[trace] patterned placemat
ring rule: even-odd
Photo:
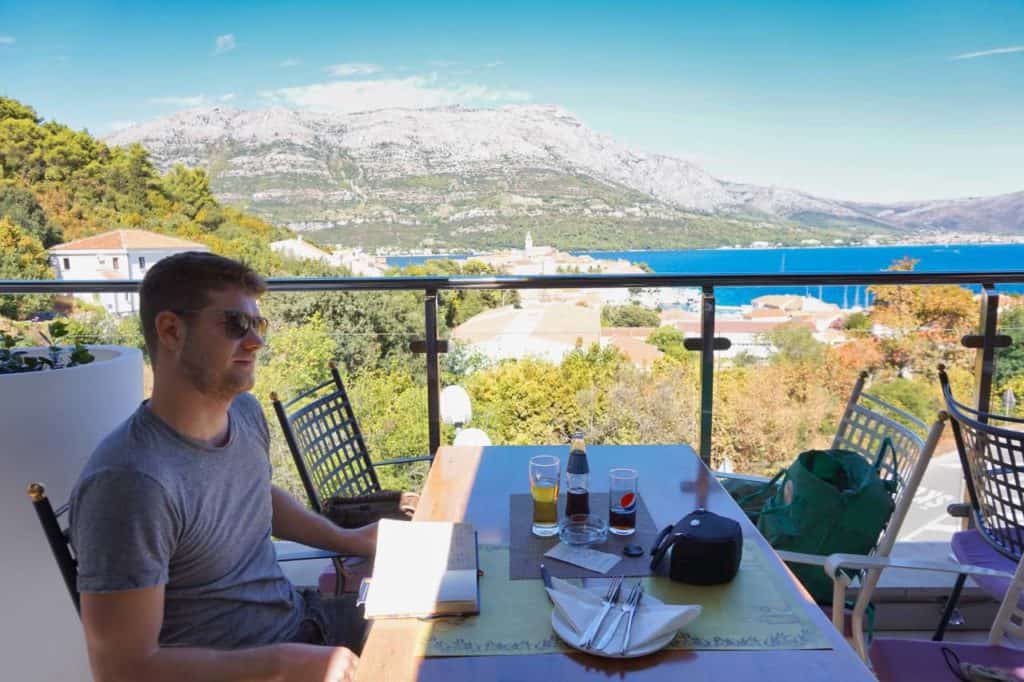
[[[543,560],[553,576],[565,578],[580,577],[601,577],[600,573],[542,556],[560,541],[557,536],[544,538],[533,535],[531,531],[532,524],[533,504],[530,494],[510,495],[510,532],[509,575],[512,580],[540,578],[539,563]],[[595,545],[593,549],[620,557],[620,561],[606,575],[644,576],[651,575],[649,550],[657,536],[658,531],[641,495],[637,510],[637,530],[632,536],[619,536],[609,533],[607,541],[600,545]],[[592,511],[607,517],[608,493],[590,493],[590,507]],[[645,553],[639,557],[627,557],[621,551],[629,544],[641,545]],[[565,502],[562,496],[558,502],[560,513],[564,508]]]
[[[830,642],[805,611],[796,594],[781,585],[788,577],[771,566],[761,546],[746,540],[739,575],[729,584],[708,587],[684,585],[660,576],[642,578],[646,590],[668,604],[701,604],[702,614],[677,635],[667,648],[682,650],[751,650],[830,649]],[[424,623],[419,641],[414,643],[417,655],[436,656],[520,655],[572,652],[551,629],[551,605],[540,581],[509,580],[509,548],[480,545],[480,564],[484,574],[480,581],[482,611],[478,616],[438,619]]]

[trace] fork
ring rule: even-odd
[[[622,645],[618,652],[621,656],[628,648],[631,635],[631,630],[636,612],[643,595],[643,587],[638,583],[639,588],[636,592],[634,599],[623,607],[623,611],[628,615],[627,623]]]
[[[610,585],[603,600],[603,604],[601,612],[590,624],[580,639],[578,646],[582,648],[589,648],[592,641],[611,608],[618,600],[623,579],[623,576],[618,576]]]
[[[625,604],[635,603],[635,601],[638,597],[638,593],[641,588],[639,580],[631,589],[627,597],[624,605],[618,609],[618,611],[613,618],[605,634],[601,636],[594,648],[598,650],[605,650],[611,642],[616,631],[622,619],[626,612],[624,608]]]

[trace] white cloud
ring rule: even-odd
[[[233,33],[221,35],[216,37],[215,42],[215,48],[213,54],[218,55],[228,52],[236,48],[236,39]]]
[[[236,98],[236,93],[227,93],[222,95],[218,98],[220,102],[230,102]]]
[[[334,76],[345,77],[357,75],[369,75],[378,73],[383,69],[379,65],[367,63],[340,63],[326,67],[326,70]]]
[[[133,127],[137,125],[137,121],[131,120],[115,120],[108,123],[106,127],[111,132],[118,132]]]
[[[455,66],[460,64],[460,61],[446,60],[435,60],[433,61],[429,61],[427,65],[439,68],[445,68]]]
[[[996,55],[1024,52],[1024,45],[1020,46],[1014,46],[983,51],[959,54],[950,58],[950,61],[964,60]]]
[[[480,84],[438,84],[434,78],[412,77],[396,79],[333,81],[261,92],[261,96],[278,104],[311,110],[343,113],[390,108],[426,108],[459,104],[487,105],[502,102],[517,102],[531,100],[531,94],[524,91],[505,89],[494,89]]]
[[[288,58],[279,63],[280,68],[290,68],[298,66],[302,63],[300,59],[294,58]]]
[[[17,39],[13,36],[7,35],[0,35],[0,45],[10,45],[15,43]]]
[[[496,60],[485,64],[484,65],[485,68],[495,68],[504,65],[504,62],[501,60]]]

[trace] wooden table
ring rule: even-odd
[[[613,466],[631,466],[639,471],[641,493],[658,528],[668,525],[696,506],[698,490],[706,490],[707,509],[738,520],[744,527],[744,535],[762,544],[776,569],[787,576],[787,589],[791,589],[834,648],[827,650],[716,651],[665,651],[636,659],[622,660],[604,659],[576,652],[565,654],[421,658],[413,655],[411,644],[427,625],[415,620],[374,621],[360,662],[358,680],[382,682],[460,680],[488,681],[616,679],[643,680],[749,680],[759,682],[774,680],[875,680],[868,669],[803,590],[761,536],[688,446],[589,446],[592,491],[607,490],[606,472]],[[469,521],[477,528],[480,544],[509,544],[509,494],[528,493],[527,461],[533,455],[548,453],[567,457],[567,446],[495,446],[491,447],[442,447],[435,458],[416,512],[415,520]]]

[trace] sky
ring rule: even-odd
[[[690,159],[721,179],[795,188],[825,197],[878,202],[991,195],[1024,190],[1024,0],[801,2],[620,2],[330,2],[88,2],[0,0],[0,93],[32,105],[43,117],[103,136],[125,126],[202,105],[257,109],[273,106],[339,112],[395,107],[555,104],[575,114],[584,124],[638,151]]]

